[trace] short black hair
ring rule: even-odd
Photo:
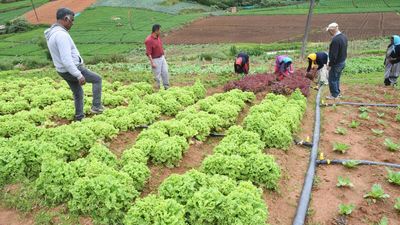
[[[71,10],[67,8],[61,8],[57,10],[56,17],[57,20],[61,20],[65,18],[68,14],[69,15],[75,16],[75,13]]]
[[[156,24],[154,24],[152,28],[152,32],[154,33],[155,31],[160,30],[161,26],[162,25]]]

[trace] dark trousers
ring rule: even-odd
[[[80,120],[84,118],[84,109],[83,111],[84,103],[84,93],[82,88],[77,78],[69,73],[59,73],[59,74],[68,84],[70,88],[73,93],[75,108],[75,119]],[[97,74],[87,69],[83,65],[78,67],[82,74],[85,78],[87,83],[92,83],[92,89],[93,95],[92,108],[101,108],[102,104],[101,105],[102,83],[102,78]]]
[[[343,70],[345,66],[345,62],[335,65],[331,66],[329,73],[329,77],[328,79],[330,92],[332,96],[336,98],[340,93],[340,78]]]

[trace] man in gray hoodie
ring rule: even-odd
[[[74,24],[74,12],[66,8],[61,8],[57,10],[56,16],[57,22],[44,32],[49,50],[56,70],[59,74],[68,84],[73,93],[75,106],[75,120],[80,121],[84,118],[84,113],[83,108],[84,104],[83,100],[84,98],[82,86],[87,82],[92,84],[93,99],[91,111],[94,114],[98,114],[103,112],[104,108],[101,103],[102,85],[102,78],[97,74],[85,68],[84,65],[83,60],[74,42],[68,32]]]

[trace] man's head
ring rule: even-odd
[[[68,30],[70,30],[73,25],[74,21],[74,16],[75,16],[74,12],[67,8],[61,8],[57,10],[56,16],[57,22],[63,26]]]
[[[331,23],[331,25],[330,23],[326,29],[327,32],[332,36],[333,36],[339,31],[339,27],[337,23]]]
[[[154,24],[152,28],[152,34],[154,34],[158,37],[160,35],[161,31],[160,32],[161,28],[161,25],[157,24]]]

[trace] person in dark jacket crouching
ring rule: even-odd
[[[236,73],[241,74],[243,73],[247,75],[249,72],[249,55],[245,53],[239,53],[236,58],[234,65],[235,74]]]

